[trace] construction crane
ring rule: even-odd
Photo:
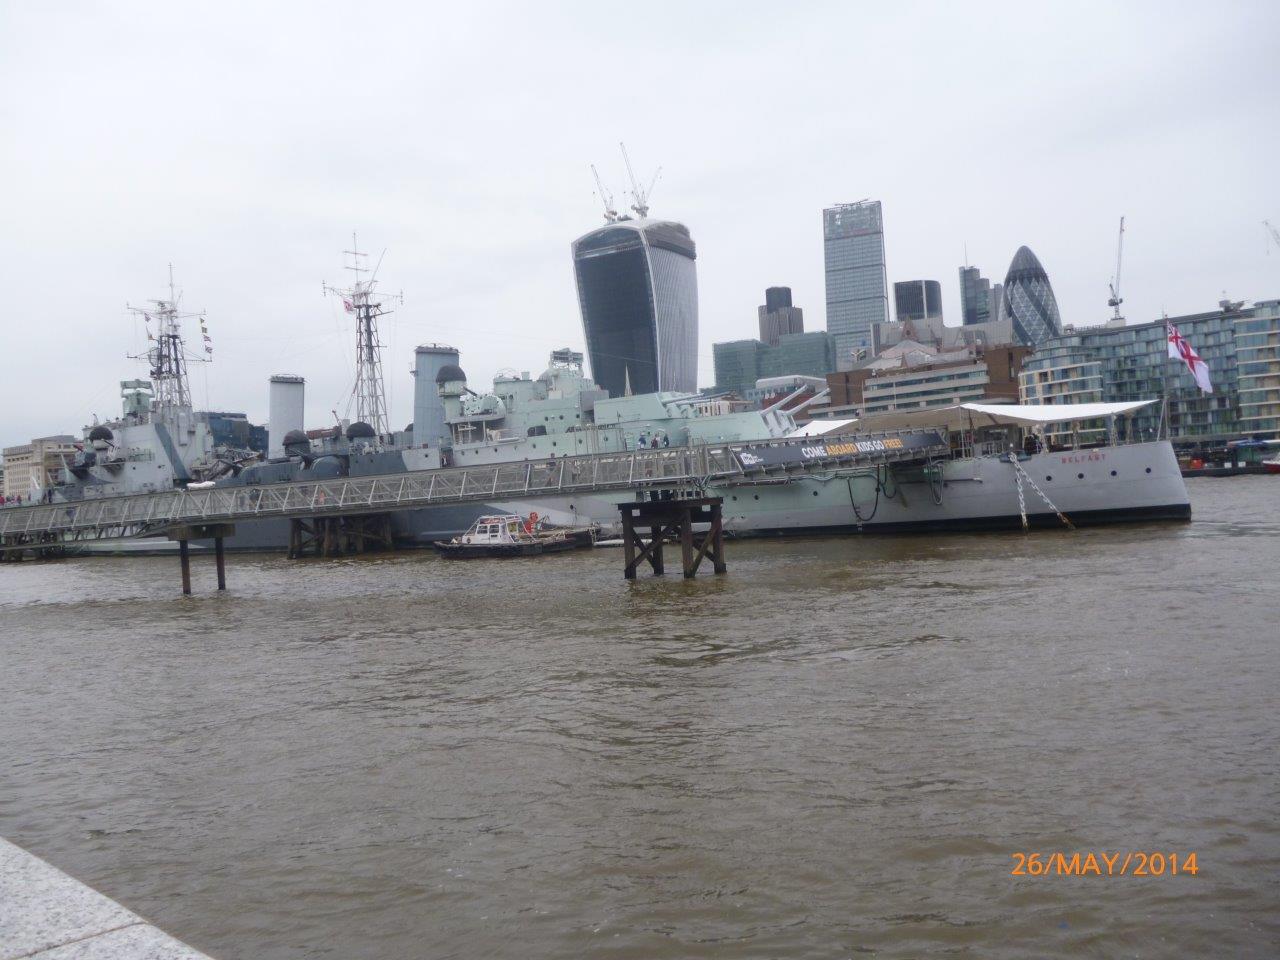
[[[1264,220],[1262,222],[1270,238],[1275,244],[1278,250],[1280,250],[1280,230],[1279,230],[1271,224],[1269,220]]]
[[[634,202],[631,208],[641,219],[647,217],[649,209],[649,200],[655,185],[662,171],[661,166],[657,169],[647,189],[642,189],[636,178],[624,142],[619,143],[632,189],[631,193]]]
[[[619,219],[619,215],[614,204],[614,198],[611,192],[606,189],[595,165],[591,163],[590,167],[596,184],[599,197],[604,206],[604,215],[606,222],[613,223]]]
[[[1120,220],[1118,239],[1117,260],[1116,270],[1110,285],[1110,297],[1107,305],[1113,308],[1113,321],[1123,321],[1123,317],[1120,311],[1120,306],[1123,302],[1120,292],[1124,226],[1124,216]]]

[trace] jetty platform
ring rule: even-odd
[[[208,956],[169,936],[137,914],[14,844],[0,837],[0,960],[211,960]]]

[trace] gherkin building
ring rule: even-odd
[[[1005,278],[1000,311],[1001,319],[1007,318],[1011,321],[1015,337],[1024,344],[1033,346],[1062,333],[1062,324],[1058,306],[1046,272],[1035,254],[1025,245],[1016,252]]]

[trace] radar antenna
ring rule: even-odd
[[[182,409],[191,410],[191,399],[186,365],[191,362],[211,362],[212,348],[205,321],[206,313],[184,313],[180,311],[180,295],[176,292],[172,263],[169,267],[169,298],[150,300],[151,307],[136,307],[126,304],[128,310],[143,318],[149,346],[142,354],[133,355],[132,359],[147,360],[154,393],[151,405],[153,415],[162,420]],[[201,327],[205,356],[187,354],[181,328],[181,320],[198,319]]]
[[[1120,294],[1120,289],[1124,226],[1124,219],[1123,215],[1120,220],[1118,239],[1117,260],[1116,270],[1110,285],[1110,297],[1107,302],[1109,306],[1113,308],[1113,321],[1122,321],[1123,317],[1120,311],[1120,304],[1124,302]]]
[[[648,217],[649,207],[649,200],[663,168],[658,167],[647,190],[641,187],[635,176],[624,141],[619,144],[623,156],[631,186],[631,194],[633,201],[631,208],[641,219]]]
[[[379,440],[390,433],[381,360],[382,345],[378,336],[377,319],[392,312],[384,309],[380,298],[376,301],[377,269],[367,280],[362,277],[370,272],[367,266],[368,254],[359,251],[356,235],[353,231],[352,249],[344,252],[352,261],[344,267],[355,275],[350,287],[344,288],[323,284],[325,295],[332,293],[341,298],[345,311],[355,316],[357,329],[355,382],[352,392],[357,420],[370,424]],[[389,295],[387,299],[403,303],[403,294]]]
[[[590,167],[596,184],[598,195],[604,207],[604,217],[607,223],[614,223],[620,218],[615,206],[614,197],[612,193],[606,189],[595,165],[591,163]]]

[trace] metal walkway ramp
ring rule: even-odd
[[[176,527],[232,523],[260,518],[302,518],[391,513],[437,505],[511,500],[593,492],[716,485],[898,462],[922,461],[949,453],[944,434],[935,430],[910,430],[884,433],[642,450],[468,467],[453,467],[386,475],[260,485],[190,489],[0,509],[0,552],[94,541],[159,536]]]

